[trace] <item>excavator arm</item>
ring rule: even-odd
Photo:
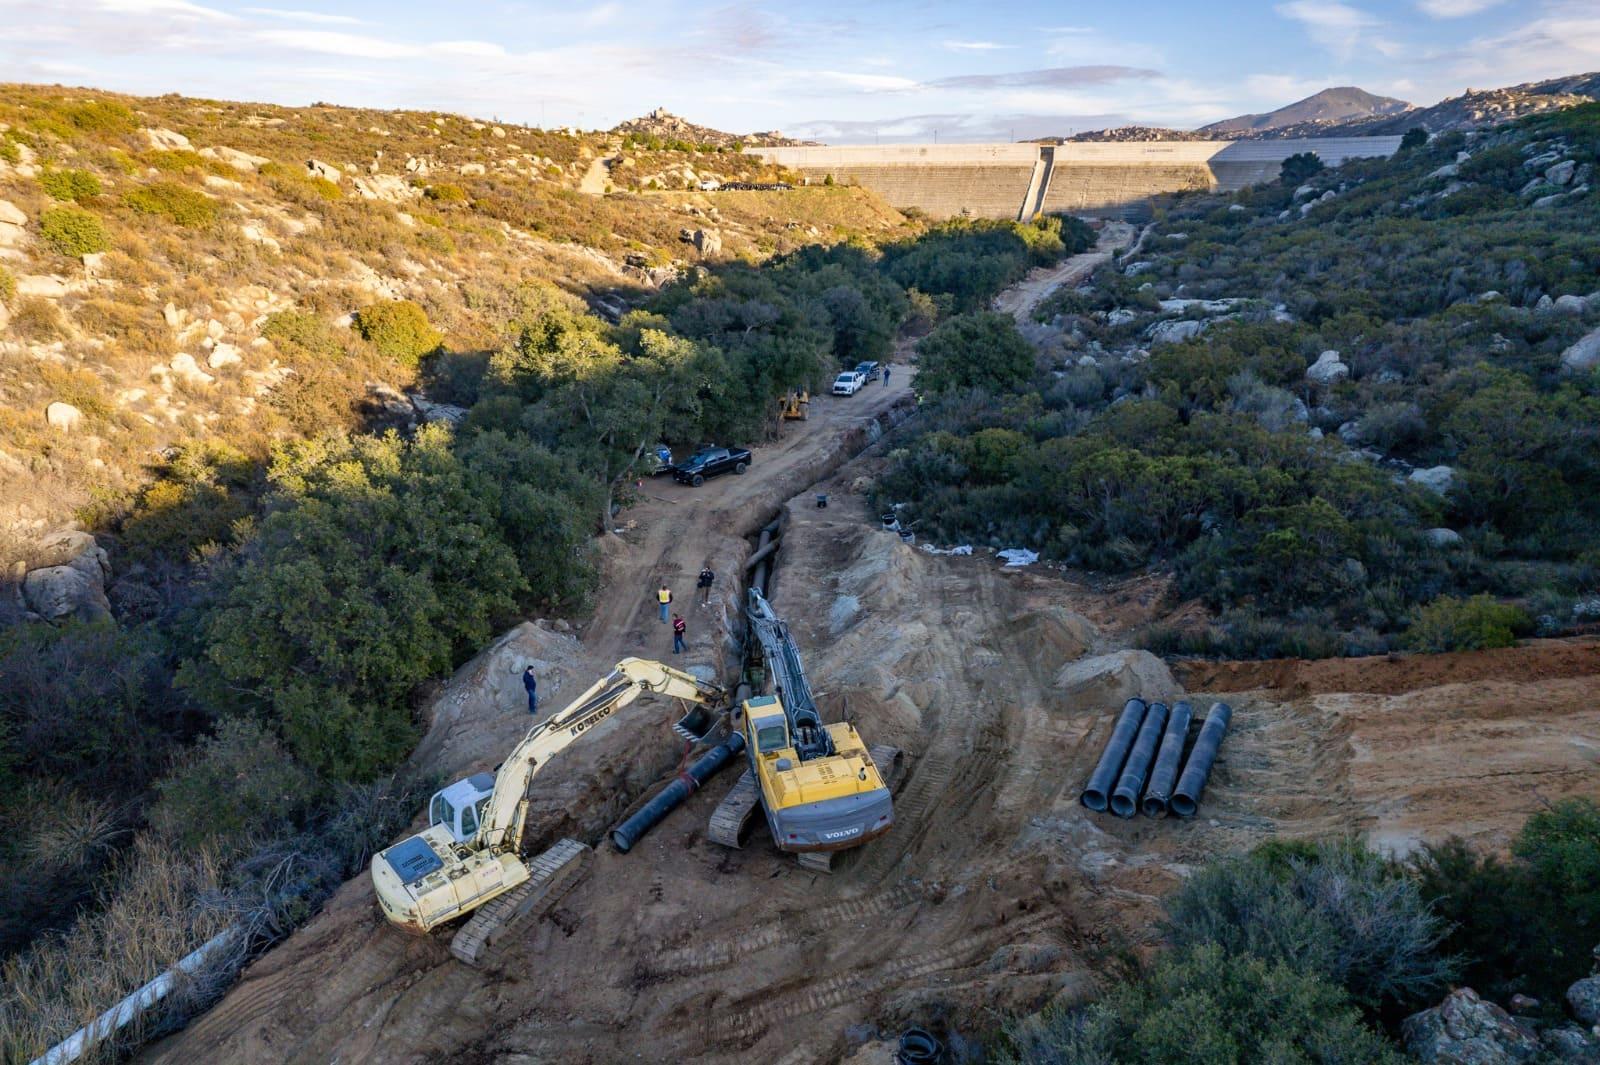
[[[528,785],[550,758],[646,692],[662,694],[699,705],[714,704],[727,694],[720,686],[658,662],[631,657],[619,661],[613,670],[558,712],[534,725],[497,771],[493,791],[476,836],[476,847],[501,852],[520,850],[525,823]]]

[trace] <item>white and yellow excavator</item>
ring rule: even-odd
[[[533,726],[493,776],[482,772],[436,792],[429,805],[429,828],[376,854],[370,870],[380,907],[388,921],[409,932],[425,934],[444,923],[472,914],[451,942],[452,954],[470,964],[476,963],[499,936],[536,911],[547,909],[580,879],[587,866],[591,848],[566,838],[532,859],[524,860],[521,851],[526,826],[528,785],[550,758],[646,692],[662,694],[702,707],[717,705],[726,695],[721,687],[655,661],[628,657],[565,708]]]

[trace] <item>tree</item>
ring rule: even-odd
[[[978,312],[957,316],[940,325],[917,345],[919,358],[917,383],[926,393],[935,394],[975,388],[995,392],[1011,390],[1023,384],[1031,377],[1034,367],[1034,349],[1020,334],[1010,316],[994,312]]]
[[[1398,151],[1405,152],[1425,146],[1430,140],[1430,133],[1424,127],[1412,127],[1402,136]]]
[[[1282,162],[1280,173],[1280,182],[1284,185],[1292,187],[1301,185],[1325,168],[1323,161],[1313,152],[1304,152],[1291,155]]]

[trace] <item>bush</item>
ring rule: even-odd
[[[1009,1027],[999,1061],[1015,1065],[1237,1065],[1254,1062],[1399,1065],[1405,1058],[1379,1034],[1364,1024],[1360,1013],[1337,985],[1288,962],[1231,956],[1216,945],[1181,948],[1159,959],[1146,979],[1118,983],[1097,1004],[1077,1009],[1055,1008]]]
[[[460,203],[468,201],[468,194],[461,186],[450,183],[429,184],[424,190],[424,194],[427,199],[440,203]]]
[[[205,194],[173,182],[158,182],[133,190],[124,196],[124,203],[136,212],[159,216],[177,225],[187,228],[203,228],[214,224],[218,216],[217,203]]]
[[[151,824],[161,833],[188,849],[213,845],[221,854],[248,849],[254,836],[280,834],[293,827],[318,799],[318,787],[311,774],[284,751],[276,736],[264,730],[260,724],[244,717],[225,720],[215,734],[189,749],[175,768],[159,784],[160,799],[151,813]]]
[[[38,178],[41,188],[56,201],[81,201],[93,198],[101,193],[101,185],[97,176],[91,172],[78,169],[52,170],[43,171]]]
[[[1464,599],[1445,596],[1436,599],[1420,609],[1403,637],[1406,645],[1414,650],[1433,653],[1514,646],[1518,634],[1531,628],[1531,621],[1522,609],[1513,605],[1500,603],[1485,593]]]
[[[331,324],[320,315],[294,310],[274,312],[261,324],[261,335],[273,341],[281,352],[298,360],[325,362],[341,358],[346,352]]]
[[[382,354],[409,366],[415,366],[421,358],[439,347],[443,337],[429,324],[425,311],[417,304],[408,300],[378,302],[362,309],[354,315],[354,325],[359,334],[371,343]]]
[[[62,206],[46,210],[40,216],[40,230],[42,239],[59,254],[75,257],[104,251],[109,245],[105,229],[97,216],[76,206]]]
[[[1455,963],[1437,951],[1448,927],[1431,911],[1415,884],[1401,871],[1353,842],[1265,846],[1246,856],[1213,863],[1198,871],[1168,902],[1170,940],[1179,948],[1212,945],[1234,958],[1249,956],[1311,972],[1345,989],[1354,1001],[1369,1008],[1391,1005],[1407,1007],[1428,1001],[1454,975]]]
[[[916,345],[919,357],[917,381],[919,389],[931,394],[978,388],[993,392],[1008,391],[1027,381],[1034,371],[1034,348],[1020,335],[1011,316],[994,312],[979,312],[957,316],[940,325]]]
[[[1504,998],[1517,991],[1556,1003],[1571,983],[1585,975],[1592,963],[1591,947],[1600,942],[1600,807],[1588,799],[1570,799],[1532,816],[1521,830],[1510,860],[1477,852],[1460,838],[1429,846],[1412,862],[1421,894],[1452,928],[1442,946],[1464,958],[1463,980],[1489,996]]]
[[[0,265],[0,304],[8,304],[16,294],[16,280],[14,274],[6,267]]]
[[[1283,161],[1280,172],[1280,181],[1284,186],[1297,187],[1325,169],[1324,162],[1313,152],[1302,152],[1290,156]]]

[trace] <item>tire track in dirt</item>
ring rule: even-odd
[[[833,1009],[872,994],[891,984],[903,986],[940,971],[970,966],[997,946],[1059,922],[1062,916],[1051,907],[1046,906],[1023,917],[967,934],[933,950],[889,959],[881,964],[841,972],[786,993],[759,992],[746,998],[746,1005],[736,1002],[711,1019],[706,1037],[715,1044],[746,1046],[773,1027],[803,1016],[812,1020]]]

